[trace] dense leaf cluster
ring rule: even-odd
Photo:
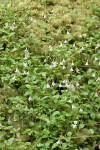
[[[100,47],[100,14],[99,16],[100,8],[100,4],[99,0],[85,2],[82,0],[78,1],[54,0],[27,0],[26,2],[20,1],[9,2],[4,1],[1,3],[0,10],[0,86],[0,149],[5,150],[61,150],[89,150],[97,148],[99,149],[100,129],[99,130],[100,122]]]

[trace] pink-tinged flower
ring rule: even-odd
[[[67,83],[68,81],[67,80],[63,80],[63,83]]]

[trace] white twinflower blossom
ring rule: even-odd
[[[34,18],[33,22],[36,23],[37,22]]]
[[[46,72],[43,72],[42,75],[44,77],[46,77]]]
[[[62,69],[65,69],[67,67],[63,66]]]
[[[47,83],[46,88],[50,88],[50,85],[48,84]]]
[[[74,121],[74,124],[77,125],[78,123],[78,121]]]
[[[51,52],[52,50],[52,46],[50,44],[49,49]]]
[[[98,93],[96,91],[95,96],[96,97],[98,97]]]
[[[74,71],[72,67],[70,70],[72,73]]]
[[[46,58],[45,60],[44,58],[44,62],[47,62]]]
[[[72,105],[72,109],[75,109],[76,107],[73,103]]]
[[[85,65],[87,66],[88,64],[88,59]]]
[[[60,144],[60,140],[59,139],[56,143],[56,144]]]
[[[35,20],[31,17],[29,17],[29,20],[31,21]]]
[[[66,62],[64,58],[63,58],[62,62],[65,63]]]
[[[73,101],[71,99],[67,102],[72,103]]]
[[[47,16],[45,15],[42,17],[45,19],[47,19]]]
[[[17,69],[19,68],[16,68],[15,73],[19,73],[21,72]]]
[[[63,46],[62,42],[59,46],[60,47],[62,47]]]
[[[25,83],[28,83],[28,80],[26,78]]]
[[[27,59],[29,57],[29,53],[27,47],[24,51],[25,52],[25,56],[24,59]]]
[[[12,25],[11,27],[10,25],[10,30],[12,30],[13,32],[14,28],[14,25]]]
[[[8,23],[5,23],[5,27],[8,28]]]
[[[99,60],[97,59],[99,58],[95,57],[95,61]]]
[[[76,72],[79,73],[79,69],[77,68],[76,67]]]
[[[12,80],[16,80],[16,76],[14,75],[12,79]]]
[[[81,50],[84,50],[84,47],[82,47]]]
[[[98,64],[100,67],[100,60]]]
[[[50,123],[50,120],[46,118],[46,122],[49,123]]]
[[[28,101],[32,101],[32,97],[30,96],[29,95]]]
[[[15,28],[15,22],[10,26],[10,30],[12,30],[12,32]]]
[[[75,46],[75,42],[73,45],[74,49],[76,45]]]
[[[76,124],[72,124],[73,129],[77,127],[77,125]]]
[[[27,73],[24,69],[24,71],[23,75],[28,75],[29,74],[29,70]]]
[[[100,47],[100,44],[97,44],[95,48],[96,49]]]
[[[66,88],[69,88],[70,86],[67,82],[65,85]]]
[[[68,43],[67,39],[66,41],[65,39],[64,44]]]
[[[59,87],[62,87],[62,84],[60,82]]]
[[[61,60],[60,65],[63,65],[63,62]]]
[[[55,82],[53,80],[52,85],[53,86],[55,86]]]
[[[77,81],[76,84],[77,87],[80,85]]]
[[[14,51],[16,51],[18,49],[14,47],[13,50]]]
[[[79,38],[82,38],[82,35],[80,33]]]
[[[50,68],[53,68],[52,64],[51,66],[50,64]]]
[[[84,111],[80,108],[79,111],[80,113]]]
[[[64,83],[65,83],[69,82],[66,80],[61,81]]]
[[[70,32],[67,31],[67,35],[70,35]]]
[[[93,72],[92,77],[95,77],[95,73],[94,74]]]
[[[73,60],[71,64],[73,67],[74,65]]]
[[[27,63],[23,62],[23,66],[26,67],[27,67]]]
[[[72,83],[70,86],[70,87],[72,91],[75,91],[75,87]]]
[[[100,81],[100,77],[98,77],[96,81]]]
[[[56,67],[58,63],[55,61],[52,62],[52,67]]]

